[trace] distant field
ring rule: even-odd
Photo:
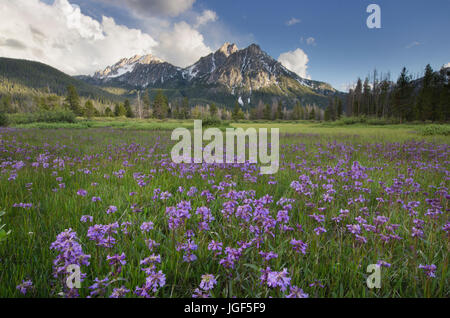
[[[449,297],[448,249],[449,227],[448,204],[450,137],[439,134],[425,137],[421,132],[424,127],[415,125],[337,127],[318,123],[237,123],[231,127],[278,127],[281,131],[280,150],[281,158],[280,171],[272,176],[259,175],[258,166],[253,164],[173,164],[170,158],[170,131],[177,127],[193,128],[193,121],[97,121],[72,124],[37,124],[0,129],[0,209],[6,212],[0,221],[11,234],[0,245],[0,297],[22,296],[16,286],[30,279],[33,285],[25,297],[93,296],[106,298],[110,295],[172,297],[210,296],[215,297],[280,297],[291,296],[328,297]],[[69,264],[80,264],[84,278],[78,291],[65,286],[66,269]],[[381,265],[381,289],[369,289],[366,284],[368,264]],[[210,291],[199,287],[212,283]],[[214,274],[214,280],[208,280],[205,274]]]
[[[327,123],[315,123],[306,121],[296,122],[288,122],[242,121],[238,123],[234,123],[229,121],[223,121],[221,127],[240,127],[246,129],[250,127],[257,128],[280,128],[280,133],[289,134],[318,134],[329,137],[336,136],[343,136],[356,135],[362,137],[368,136],[373,140],[383,139],[394,140],[403,140],[411,138],[415,138],[432,137],[427,139],[433,139],[448,140],[446,137],[450,136],[450,124],[435,125],[429,124],[425,125],[415,124],[386,125],[380,126],[373,125],[359,124],[344,126],[339,126]],[[132,129],[139,130],[172,130],[179,127],[193,129],[193,120],[175,120],[171,119],[167,120],[144,119],[104,118],[99,117],[92,120],[80,120],[76,123],[38,123],[15,125],[12,127],[21,128],[32,128],[51,129],[64,128],[68,129],[103,128]],[[439,127],[441,131],[430,136],[426,136],[422,133],[425,129]]]

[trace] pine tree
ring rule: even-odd
[[[263,118],[266,120],[270,120],[272,119],[272,115],[271,108],[269,104],[265,104],[264,112],[263,114]]]
[[[212,118],[216,118],[217,114],[218,111],[216,106],[215,103],[212,103],[210,107],[210,115]]]
[[[66,101],[68,104],[70,109],[74,114],[78,116],[82,116],[83,114],[81,107],[79,95],[78,94],[75,87],[71,85],[67,87],[67,94]]]
[[[236,120],[240,120],[245,118],[245,115],[240,106],[238,102],[236,102],[232,113],[232,119],[236,121]]]
[[[315,107],[313,106],[312,105],[311,110],[309,116],[309,120],[315,120],[316,118],[315,111]]]
[[[187,97],[186,96],[183,100],[182,105],[182,118],[185,119],[189,119],[190,117],[190,110],[189,101]]]
[[[445,120],[445,115],[446,111],[450,104],[443,104],[440,102],[444,99],[445,101],[445,87],[446,81],[444,72],[433,73],[433,78],[431,92],[431,120],[436,121],[441,121]]]
[[[390,95],[391,85],[388,79],[386,78],[381,82],[380,87],[380,104],[381,104],[380,108],[380,112],[377,116],[383,117],[387,117],[391,116],[391,112],[390,101],[391,97]]]
[[[302,119],[302,108],[299,101],[293,108],[292,119],[294,120],[298,120]]]
[[[276,119],[280,120],[283,119],[283,115],[282,102],[280,101],[279,100],[276,112]]]
[[[134,117],[134,113],[131,107],[130,101],[127,98],[124,103],[124,107],[126,111],[125,116],[129,118],[133,118]]]
[[[168,114],[168,110],[169,110],[167,97],[164,95],[162,90],[158,90],[154,100],[153,113],[154,111],[154,117],[161,119],[167,118]]]
[[[366,76],[366,78],[363,85],[363,98],[362,100],[360,113],[366,115],[370,115],[371,103],[371,88],[369,84],[369,80]]]
[[[110,107],[107,107],[105,110],[104,115],[107,117],[113,117],[114,114],[113,113]]]
[[[86,101],[83,113],[84,113],[83,115],[88,118],[91,118],[95,116],[96,112],[96,110],[91,100],[87,100],[89,101]]]
[[[361,112],[361,108],[362,90],[362,82],[360,78],[358,78],[356,86],[354,92],[354,99],[352,107],[353,107],[353,116],[359,116]]]
[[[121,104],[116,104],[114,114],[117,117],[121,117],[126,116],[127,111],[125,107]]]
[[[410,120],[412,116],[412,109],[411,105],[412,99],[411,100],[412,90],[411,79],[407,72],[406,68],[404,67],[397,81],[397,84],[394,93],[393,101],[394,115],[400,118],[401,122],[405,120]]]
[[[432,106],[433,98],[433,92],[434,76],[434,72],[429,64],[425,67],[425,73],[422,82],[422,86],[417,97],[414,112],[414,119],[421,120],[432,119],[433,115],[433,104]]]
[[[148,117],[151,111],[151,102],[149,94],[149,90],[148,89],[144,91],[142,98],[142,100],[144,108],[144,117]]]
[[[440,89],[439,104],[439,112],[441,115],[439,116],[439,120],[447,121],[447,123],[450,119],[450,75],[443,67],[440,71],[440,75],[443,80],[442,85]]]
[[[328,105],[325,110],[324,115],[324,120],[326,121],[330,121],[331,119],[331,105]]]
[[[340,119],[342,117],[343,113],[343,106],[342,101],[339,97],[337,100],[337,119]]]

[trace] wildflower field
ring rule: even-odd
[[[0,244],[0,297],[321,297],[449,297],[450,288],[448,266],[450,224],[448,203],[450,136],[424,137],[407,128],[332,128],[309,128],[285,124],[258,125],[262,127],[281,127],[280,146],[280,171],[273,175],[260,175],[256,164],[174,164],[169,156],[173,143],[170,130],[141,130],[110,128],[66,129],[6,128],[0,130],[0,211],[5,211],[0,223],[10,234]],[[366,283],[369,264],[378,264],[381,274],[381,287],[370,289]],[[79,265],[81,270],[81,288],[69,288],[66,282],[70,265]]]

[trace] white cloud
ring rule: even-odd
[[[310,37],[306,39],[306,43],[309,45],[315,46],[316,44],[315,38],[311,37]]]
[[[115,63],[121,58],[150,53],[178,66],[186,66],[192,64],[202,56],[209,54],[211,50],[204,42],[204,37],[199,31],[185,22],[179,22],[173,25],[169,21],[158,18],[150,18],[146,19],[149,25],[158,25],[158,30],[151,30],[158,38],[138,30],[117,24],[113,18],[105,17],[98,21],[82,13],[79,7],[71,4],[66,0],[56,0],[51,6],[39,0],[15,0],[13,1],[0,1],[0,56],[33,60],[39,61],[50,65],[72,75],[83,74],[91,74],[98,70]],[[203,24],[217,19],[217,15],[212,11],[206,10],[197,18],[197,23]],[[153,1],[151,5],[156,5],[162,1]],[[194,0],[182,2],[186,4]],[[174,0],[169,3],[178,3]],[[135,1],[136,7],[139,1]]]
[[[195,27],[197,28],[200,26],[207,24],[207,23],[216,21],[218,18],[216,12],[215,12],[211,10],[204,10],[201,15],[200,15],[197,17]]]
[[[309,79],[311,77],[307,73],[309,59],[306,53],[302,49],[298,48],[296,50],[283,53],[279,56],[278,61],[284,65],[288,69],[296,73],[301,77]]]
[[[160,37],[159,45],[155,49],[155,55],[178,66],[184,67],[192,64],[197,61],[201,57],[207,55],[213,50],[205,45],[203,35],[194,28],[185,22],[179,22],[174,25],[173,29],[162,33]]]
[[[196,0],[99,0],[106,3],[112,3],[118,6],[124,6],[132,10],[136,14],[140,16],[159,16],[163,15],[173,17],[175,17],[188,10],[192,7]]]
[[[112,18],[103,17],[101,22],[82,14],[79,7],[72,5],[66,0],[56,0],[53,5],[48,5],[38,0],[13,0],[0,3],[0,56],[36,60],[48,64],[72,75],[77,74],[91,74],[96,70],[110,64],[115,63],[119,58],[151,52],[157,43],[151,36],[136,29],[132,29],[116,24]]]
[[[445,63],[444,68],[450,68],[450,62],[446,64]]]
[[[291,20],[286,21],[286,25],[289,26],[291,26],[297,24],[301,22],[301,20],[293,17],[294,18],[289,19]]]

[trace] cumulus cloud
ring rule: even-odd
[[[79,7],[72,5],[66,0],[56,0],[52,5],[48,5],[38,0],[14,0],[0,3],[0,56],[36,60],[53,66],[70,74],[89,74],[106,65],[112,64],[122,57],[149,52],[158,44],[151,36],[136,29],[132,29],[116,24],[113,18],[103,17],[101,22],[82,14]]]
[[[289,19],[291,20],[286,21],[286,25],[289,26],[291,26],[297,24],[301,22],[301,20],[293,17],[294,18]]]
[[[217,20],[218,18],[216,12],[215,12],[211,10],[204,10],[201,15],[200,15],[196,18],[196,22],[195,27],[197,28],[210,22],[213,22]]]
[[[450,62],[446,64],[445,63],[444,68],[450,68]]]
[[[197,61],[201,57],[207,55],[213,51],[206,44],[205,46],[203,35],[194,28],[185,22],[182,21],[174,25],[173,29],[162,33],[160,37],[159,45],[154,48],[157,56],[178,66],[184,67],[192,64]]]
[[[302,49],[298,48],[296,50],[283,53],[279,56],[278,61],[282,64],[288,69],[296,73],[300,76],[304,78],[310,79],[310,77],[307,73],[309,59],[306,53]]]
[[[116,63],[119,59],[137,54],[152,54],[178,66],[186,66],[192,64],[202,56],[208,54],[212,51],[204,42],[203,35],[194,27],[184,22],[162,24],[158,23],[161,29],[151,35],[140,30],[117,24],[113,18],[103,16],[100,21],[83,14],[78,6],[70,4],[68,0],[56,0],[51,6],[39,0],[0,1],[0,56],[33,60],[39,61],[50,65],[72,75],[81,74],[90,74],[109,65]],[[197,19],[197,24],[205,24],[218,18],[213,11],[205,10]],[[155,6],[164,1],[149,1]],[[167,1],[167,8],[170,8],[169,2],[174,5],[177,1]],[[140,1],[127,1],[138,6]],[[190,1],[184,1],[185,6]]]
[[[159,16],[163,15],[173,17],[177,16],[186,11],[190,9],[196,0],[99,0],[105,3],[111,3],[118,6],[125,6],[132,10],[136,14],[142,16]]]

